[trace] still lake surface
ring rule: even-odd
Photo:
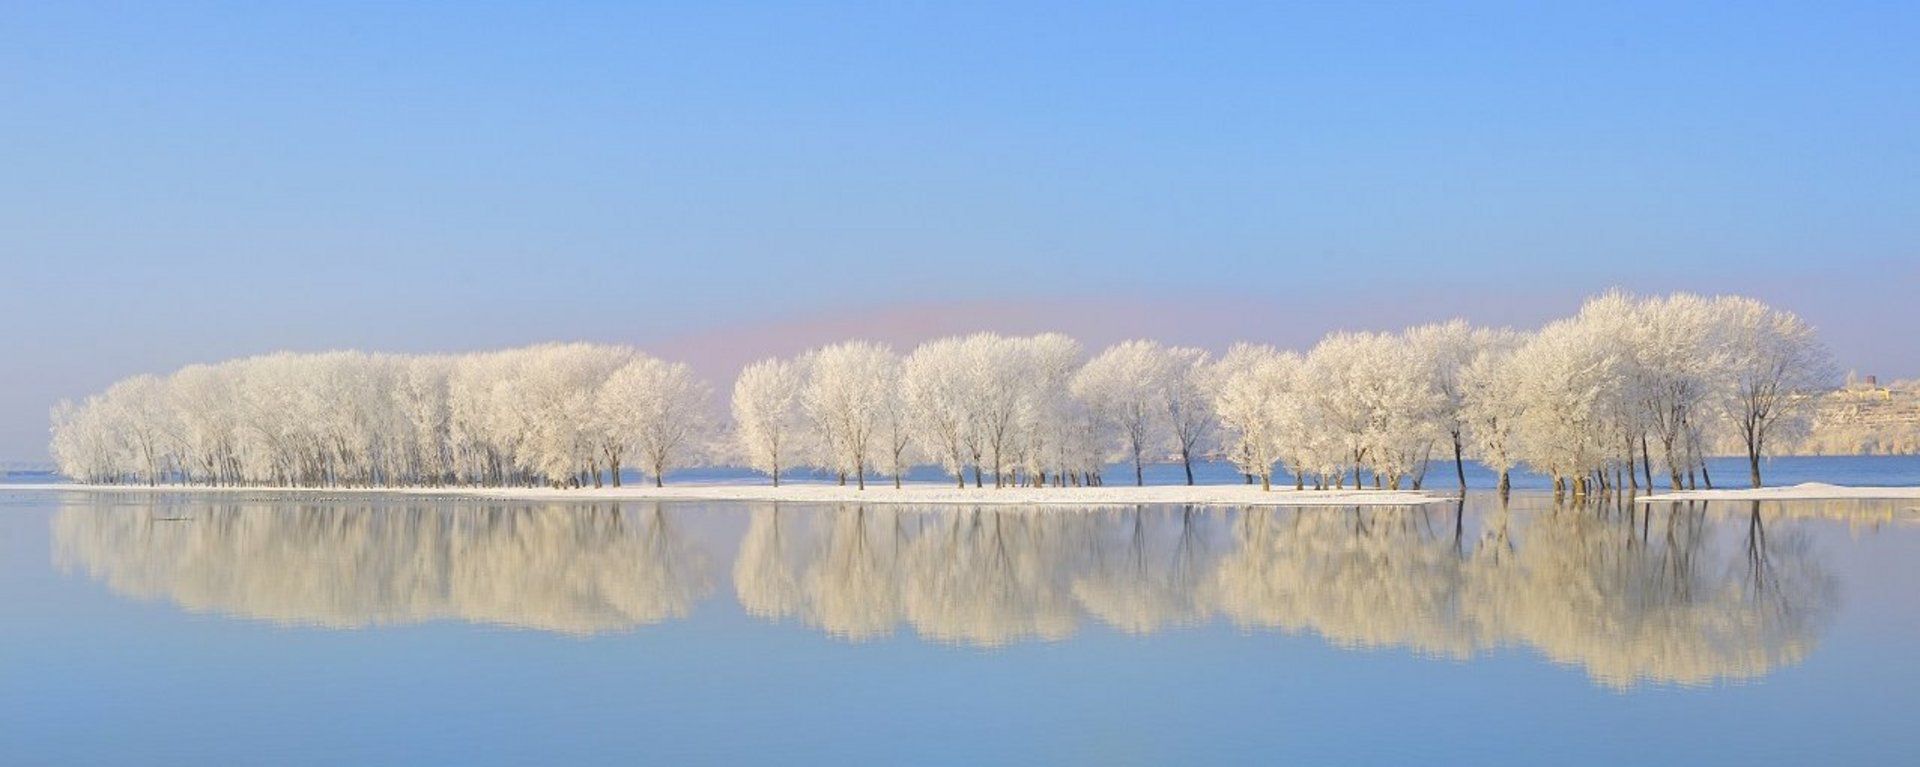
[[[1279,763],[1920,763],[1920,531],[1912,501],[1670,504],[1561,507],[1537,492],[1415,508],[1211,509],[1152,507],[1091,510],[742,504],[536,503],[361,496],[301,497],[11,491],[0,485],[0,764],[421,763]],[[1920,462],[1871,458],[1892,472]]]

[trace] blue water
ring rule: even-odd
[[[1862,486],[1920,486],[1920,455],[1887,456],[1785,456],[1766,459],[1762,464],[1763,480],[1766,485],[1788,485],[1810,482]],[[667,474],[668,483],[767,482],[764,474],[733,467],[701,467],[672,471]],[[1744,487],[1749,485],[1746,460],[1738,457],[1710,458],[1707,469],[1718,487]],[[1205,484],[1235,483],[1245,481],[1229,463],[1204,460],[1195,464],[1195,482]],[[1169,485],[1185,483],[1184,469],[1178,464],[1147,464],[1143,473],[1146,485]],[[1428,488],[1451,489],[1459,484],[1451,461],[1434,461],[1429,466],[1426,480]],[[1494,489],[1497,485],[1497,473],[1474,461],[1465,462],[1465,470],[1470,489]],[[1522,490],[1543,490],[1551,488],[1550,478],[1520,468],[1511,473],[1512,488]],[[58,475],[42,472],[0,475],[0,484],[17,483],[43,484],[63,481]],[[836,479],[826,472],[798,468],[782,475],[786,482],[828,482]],[[927,482],[951,481],[949,476],[935,466],[919,466],[907,473],[908,481]],[[1131,484],[1132,466],[1112,463],[1104,472],[1108,484]],[[630,470],[622,472],[624,483],[635,485],[650,484],[652,480]],[[1273,481],[1282,486],[1292,485],[1293,476],[1281,470]],[[1664,490],[1669,480],[1656,474],[1656,484]],[[869,482],[889,482],[891,478],[872,478]]]
[[[1909,503],[1712,504],[1559,508],[1543,495],[1520,493],[1508,507],[1481,493],[1459,507],[1277,510],[856,508],[727,504],[536,504],[368,497],[337,499],[0,491],[0,761],[9,764],[1135,763],[1894,764],[1920,761],[1920,730],[1909,721],[1920,700],[1919,536]]]
[[[1807,482],[1867,486],[1920,486],[1920,455],[1890,456],[1785,456],[1765,459],[1762,464],[1763,482],[1768,485],[1789,485]],[[735,468],[698,468],[669,473],[668,482],[764,481],[763,475]],[[1745,487],[1750,485],[1745,457],[1722,457],[1708,460],[1708,472],[1717,487]],[[1229,463],[1209,461],[1195,464],[1195,482],[1213,484],[1245,481]],[[1146,484],[1168,485],[1185,483],[1184,469],[1178,464],[1159,463],[1146,466],[1143,473]],[[1459,486],[1452,462],[1434,461],[1429,466],[1426,479],[1427,487],[1447,489]],[[1464,465],[1470,489],[1494,489],[1497,485],[1498,473],[1473,460]],[[1551,488],[1551,478],[1518,468],[1510,475],[1514,489],[1544,490]],[[1104,474],[1107,484],[1132,484],[1132,466],[1116,464],[1108,466]],[[917,467],[907,477],[914,481],[940,481],[949,479],[941,470],[931,467]],[[787,478],[797,481],[829,481],[834,478],[824,473],[802,470]],[[1291,475],[1281,470],[1274,481],[1283,486],[1294,483]],[[1669,479],[1655,474],[1656,484],[1664,490]],[[626,482],[650,481],[635,475],[628,475]]]

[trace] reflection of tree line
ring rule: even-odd
[[[1676,506],[1660,510],[1621,508],[1599,511],[1564,511],[1528,520],[1524,544],[1513,549],[1512,562],[1489,566],[1477,561],[1486,549],[1475,547],[1464,568],[1472,575],[1467,585],[1483,644],[1519,644],[1534,648],[1558,662],[1581,665],[1594,678],[1617,687],[1644,680],[1694,683],[1755,677],[1805,658],[1832,612],[1837,595],[1835,581],[1815,557],[1804,529],[1768,529],[1757,508],[1717,542],[1705,509]]]
[[[890,635],[903,627],[931,640],[983,646],[1068,637],[1088,618],[1132,634],[1220,619],[1246,629],[1312,632],[1342,647],[1396,647],[1460,659],[1498,647],[1528,647],[1614,687],[1646,680],[1687,683],[1755,677],[1805,657],[1831,612],[1836,587],[1798,528],[1768,525],[1758,507],[1733,519],[1710,518],[1703,506],[1489,510],[1472,525],[1463,510],[1366,508],[1215,511],[1156,509],[1044,513],[998,507],[930,510],[754,508],[733,564],[734,593],[747,613],[770,620],[793,620],[854,641]],[[145,510],[75,505],[54,518],[54,558],[128,596],[171,599],[185,608],[295,624],[348,627],[448,619],[586,634],[682,617],[711,592],[706,555],[689,541],[673,513],[654,506],[493,508],[288,506],[263,504]]]
[[[449,619],[581,634],[613,630],[685,616],[710,590],[704,553],[687,546],[668,513],[655,507],[481,508],[290,506],[273,504],[197,505],[177,510],[75,505],[62,509],[53,522],[54,559],[62,568],[82,570],[124,596],[171,599],[186,609],[296,624],[343,628]]]
[[[1517,513],[1494,509],[1471,535],[1462,509],[1264,509],[1230,513],[1171,510],[1042,514],[994,508],[908,512],[856,509],[822,512],[756,509],[734,565],[736,594],[750,613],[767,618],[794,618],[835,635],[859,639],[888,634],[902,626],[931,639],[989,646],[1070,635],[1084,615],[1132,634],[1221,618],[1243,628],[1315,633],[1344,648],[1400,647],[1460,659],[1498,647],[1529,647],[1560,663],[1578,665],[1603,684],[1622,688],[1643,680],[1691,684],[1754,677],[1804,658],[1831,612],[1836,587],[1799,529],[1770,529],[1757,508],[1719,541],[1703,507],[1678,506],[1649,511],[1628,506]]]

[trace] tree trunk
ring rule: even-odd
[[[1499,493],[1502,498],[1508,497],[1511,488],[1510,475],[1509,470],[1503,469],[1500,473],[1497,488]]]
[[[1463,449],[1460,432],[1456,431],[1452,434],[1457,477],[1460,491],[1464,494],[1468,488],[1464,472]]]
[[[1186,484],[1190,486],[1195,485],[1189,450],[1183,447],[1182,452],[1182,459],[1185,470]]]
[[[1136,486],[1144,486],[1143,473],[1143,464],[1140,452],[1137,449],[1134,453],[1134,462],[1136,478]]]
[[[1682,489],[1683,481],[1682,471],[1679,462],[1675,460],[1671,440],[1663,440],[1665,444],[1665,454],[1670,475],[1671,489],[1676,491]]]
[[[1261,480],[1262,491],[1271,491],[1271,478],[1269,473],[1262,473]]]
[[[1650,455],[1646,435],[1642,433],[1640,439],[1642,471],[1644,475],[1646,488],[1651,492],[1654,488],[1654,482],[1652,478]]]
[[[1629,433],[1626,440],[1626,456],[1627,460],[1626,473],[1627,482],[1631,485],[1631,489],[1638,491],[1638,475],[1636,471],[1633,438]],[[1616,471],[1616,484],[1618,484],[1619,478]]]

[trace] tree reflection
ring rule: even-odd
[[[1468,602],[1483,633],[1475,639],[1484,646],[1515,644],[1533,648],[1554,661],[1582,667],[1589,675],[1608,686],[1627,687],[1643,680],[1687,684],[1756,677],[1804,658],[1829,614],[1834,595],[1833,581],[1803,544],[1790,554],[1796,561],[1791,601],[1770,609],[1743,587],[1743,579],[1726,568],[1740,561],[1724,546],[1714,546],[1705,509],[1675,505],[1664,512],[1664,536],[1650,537],[1652,508],[1637,526],[1629,505],[1624,513],[1574,508],[1529,520],[1523,541],[1509,561],[1474,572]]]
[[[1648,682],[1695,684],[1754,678],[1806,658],[1832,615],[1837,589],[1802,524],[1783,524],[1774,505],[1707,508],[1706,504],[1515,506],[1488,497],[1486,506],[1207,510],[1161,507],[1071,511],[1009,507],[750,507],[732,566],[733,593],[746,614],[768,621],[791,621],[843,640],[868,641],[905,631],[932,641],[984,647],[1067,638],[1088,624],[1141,635],[1218,620],[1245,631],[1311,634],[1348,649],[1393,648],[1461,660],[1508,647],[1533,652],[1617,689]],[[682,531],[682,513],[651,506],[255,504],[134,508],[75,504],[53,519],[54,561],[103,582],[119,595],[171,601],[187,609],[282,623],[347,628],[448,619],[588,635],[684,617],[710,593],[709,553]]]
[[[144,513],[120,507],[75,505],[64,508],[53,518],[53,560],[65,570],[80,570],[127,597],[170,600],[186,609],[288,624],[343,628],[453,620],[581,634],[618,630],[685,616],[711,589],[705,553],[686,544],[671,513],[655,505],[499,506],[453,510],[433,507],[346,507],[335,505],[228,504]]]
[[[1060,639],[1072,634],[1077,624],[1077,614],[1058,555],[1069,538],[1066,529],[1072,515],[1040,515],[997,507],[930,514],[922,531],[906,544],[899,577],[905,618],[922,637],[992,647],[1023,639]]]
[[[1216,571],[1220,612],[1241,627],[1314,632],[1344,647],[1406,646],[1426,654],[1464,658],[1474,649],[1471,614],[1462,610],[1464,568],[1455,548],[1451,524],[1435,530],[1428,512],[1418,510],[1359,508],[1296,511],[1250,510],[1240,526],[1239,549]]]
[[[1619,689],[1647,681],[1689,685],[1756,677],[1805,657],[1831,613],[1835,586],[1801,530],[1770,530],[1758,510],[1744,519],[1741,546],[1718,545],[1705,507],[1640,508],[1618,502],[1611,506],[1512,511],[1504,504],[1480,513],[1471,535],[1465,508],[1250,509],[1231,512],[1159,508],[1056,513],[1015,509],[819,510],[780,526],[758,511],[734,568],[742,603],[758,615],[801,615],[808,624],[852,640],[885,634],[904,624],[927,639],[983,646],[1069,636],[1083,616],[1124,632],[1143,634],[1220,618],[1244,629],[1314,634],[1345,648],[1397,648],[1460,660],[1503,647],[1527,648]],[[799,601],[778,611],[761,609],[775,592]],[[776,532],[805,540],[767,545]]]
[[[1206,529],[1217,517],[1189,508],[1171,513],[1153,513],[1138,508],[1123,512],[1097,512],[1076,518],[1079,536],[1088,543],[1082,567],[1076,567],[1070,581],[1072,595],[1090,615],[1122,631],[1144,635],[1168,626],[1191,625],[1210,618],[1210,573],[1215,556]]]
[[[778,619],[798,614],[802,604],[802,594],[796,569],[799,558],[787,550],[796,537],[786,529],[795,524],[784,517],[778,504],[757,504],[751,507],[748,527],[741,540],[733,568],[733,578],[737,601],[747,613],[761,618]]]

